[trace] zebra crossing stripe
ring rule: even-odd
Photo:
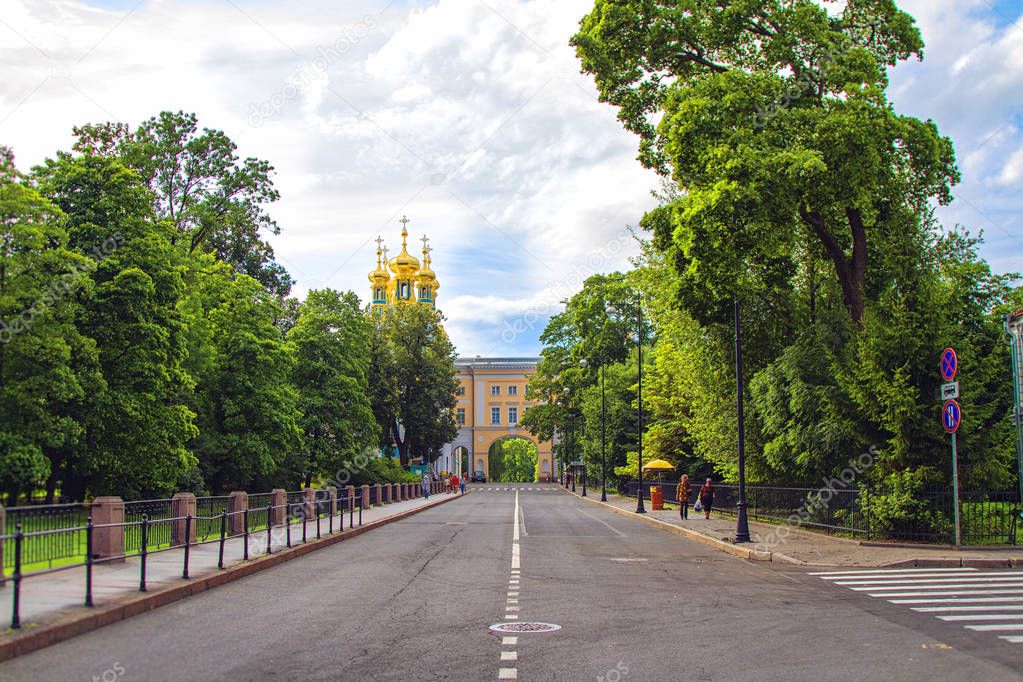
[[[912,607],[913,611],[929,613],[990,611],[993,606],[981,605],[972,605],[970,606],[952,606],[930,607]],[[1004,599],[992,599],[991,601],[999,603],[997,608],[1002,611],[1017,610],[1023,611],[1023,605],[1017,604],[1017,605],[1002,603],[1014,598],[1006,598]]]
[[[959,625],[968,630],[995,633],[1001,640],[1023,645],[1023,571],[981,571],[969,568],[949,569],[911,569],[814,572],[809,574],[837,586],[874,598],[883,599],[894,605],[906,606],[914,612],[931,615],[940,621]]]
[[[960,573],[975,572],[979,569],[973,568],[922,568],[918,569],[882,569],[818,572],[811,572],[807,575],[822,577],[824,579],[839,579],[843,576],[870,575],[887,575],[916,574],[925,575],[933,573]]]
[[[946,599],[942,598],[906,599],[888,599],[889,603],[896,604],[921,604],[954,603],[959,604],[964,603],[1023,602],[1023,596],[1007,596],[1003,597],[955,597]]]
[[[979,590],[964,591],[960,590],[938,592],[922,592],[918,591],[914,592],[888,593],[868,593],[869,596],[882,598],[899,597],[963,596],[984,595],[1023,595],[1023,590],[1017,589]],[[1003,584],[999,587],[1012,587]]]

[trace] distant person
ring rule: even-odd
[[[463,494],[466,492],[466,488],[467,476],[463,474],[463,475],[460,480],[459,478],[460,485],[460,489]]]
[[[687,474],[683,474],[676,488],[676,499],[680,506],[680,517],[683,521],[688,519],[688,515],[689,497],[691,493],[691,487],[689,482],[689,478]]]
[[[428,500],[430,489],[430,480],[429,475],[424,473],[421,483],[424,498]]]
[[[457,474],[453,474],[451,478],[452,492],[457,492],[459,489],[459,484],[460,482]]]
[[[705,484],[701,488],[699,492],[699,498],[702,509],[705,515],[705,519],[709,519],[714,499],[714,492],[711,478],[707,477]]]

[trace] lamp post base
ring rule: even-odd
[[[748,524],[746,505],[745,501],[737,503],[737,522],[736,531],[734,543],[746,543],[751,541]]]

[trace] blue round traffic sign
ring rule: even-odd
[[[951,348],[946,348],[942,353],[941,357],[940,368],[942,378],[946,381],[952,381],[956,376],[958,368],[958,360],[956,352]]]
[[[950,400],[944,404],[942,412],[942,425],[948,433],[955,433],[960,425],[961,417],[961,410],[959,404],[954,400]]]

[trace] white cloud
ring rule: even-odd
[[[70,145],[73,124],[114,118],[135,124],[163,109],[195,111],[206,126],[222,129],[239,144],[239,153],[271,160],[283,199],[271,210],[283,233],[272,240],[279,257],[299,281],[296,293],[323,286],[352,289],[364,297],[377,233],[396,248],[400,214],[409,214],[413,236],[430,233],[449,331],[462,352],[535,352],[544,317],[539,308],[605,245],[652,206],[656,178],[636,163],[636,140],[620,128],[613,109],[600,103],[567,42],[593,0],[425,0],[409,3],[368,0],[289,3],[151,0],[138,6],[114,0],[16,0],[7,0],[0,26],[0,56],[6,68],[0,84],[0,144],[11,144],[23,169]],[[956,3],[907,0],[903,5],[919,18],[928,45],[926,61],[897,67],[891,91],[900,111],[931,119],[955,139],[965,178],[944,220],[987,228],[997,268],[1020,252],[1018,187],[1023,139],[1017,115],[1023,108],[1023,30],[994,22],[983,0]],[[627,267],[632,243],[600,263],[605,271]],[[507,341],[507,325],[535,315],[536,325]],[[273,105],[253,126],[253,111]]]

